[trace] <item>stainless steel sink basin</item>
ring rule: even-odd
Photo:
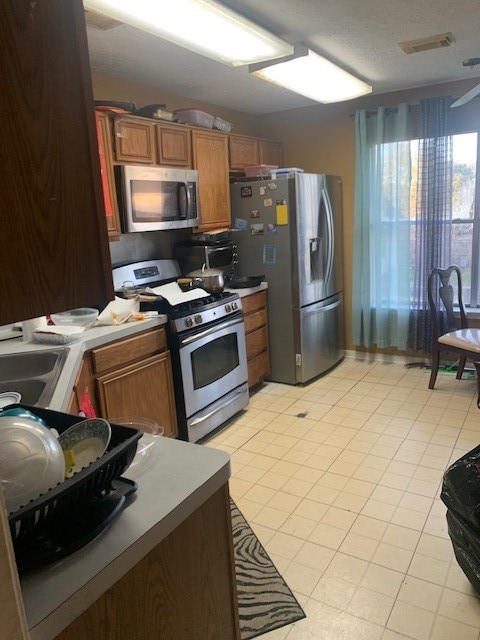
[[[68,352],[68,347],[40,351],[0,355],[0,392],[15,391],[21,394],[23,404],[45,406],[50,402]]]

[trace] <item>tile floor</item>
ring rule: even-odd
[[[445,509],[439,495],[444,468],[480,442],[480,413],[476,405],[476,380],[457,381],[452,374],[439,374],[435,391],[428,390],[428,373],[422,369],[405,367],[403,363],[366,362],[347,357],[334,371],[302,388],[268,382],[252,396],[249,408],[206,445],[229,451],[232,463],[231,494],[307,614],[307,619],[261,636],[262,640],[405,640],[480,640],[480,602],[455,560],[446,528]]]

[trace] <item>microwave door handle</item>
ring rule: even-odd
[[[188,182],[178,182],[178,206],[180,213],[183,217],[188,218],[188,215],[191,209],[191,194],[189,188]],[[185,191],[186,210],[182,211],[181,207],[180,192],[183,188]]]

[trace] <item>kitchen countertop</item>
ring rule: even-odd
[[[225,286],[225,291],[239,294],[240,298],[268,289],[268,282],[262,282],[259,286],[251,288],[246,288],[232,289]]]
[[[67,350],[67,356],[50,402],[46,408],[58,411],[66,411],[78,371],[85,351],[98,347],[112,341],[132,336],[139,332],[161,326],[167,322],[167,315],[160,315],[156,317],[115,326],[107,325],[98,325],[85,331],[78,341],[65,345],[51,345],[35,342],[23,342],[21,335],[17,338],[0,341],[0,355],[6,354],[48,350],[62,348]]]
[[[138,491],[130,498],[131,502],[97,539],[55,564],[21,578],[21,588],[31,640],[51,640],[84,611],[228,481],[230,474],[229,455],[223,451],[158,436],[148,450],[144,462],[128,469],[124,476],[138,482]]]

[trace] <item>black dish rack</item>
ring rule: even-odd
[[[136,490],[136,483],[120,477],[131,463],[135,455],[138,441],[144,434],[139,430],[111,423],[111,439],[106,452],[98,459],[85,468],[9,515],[9,525],[17,563],[20,572],[54,561],[71,553],[96,537],[125,505],[126,498]],[[24,408],[44,420],[48,427],[56,429],[60,434],[84,418],[64,413],[22,404],[13,404],[7,408]]]

